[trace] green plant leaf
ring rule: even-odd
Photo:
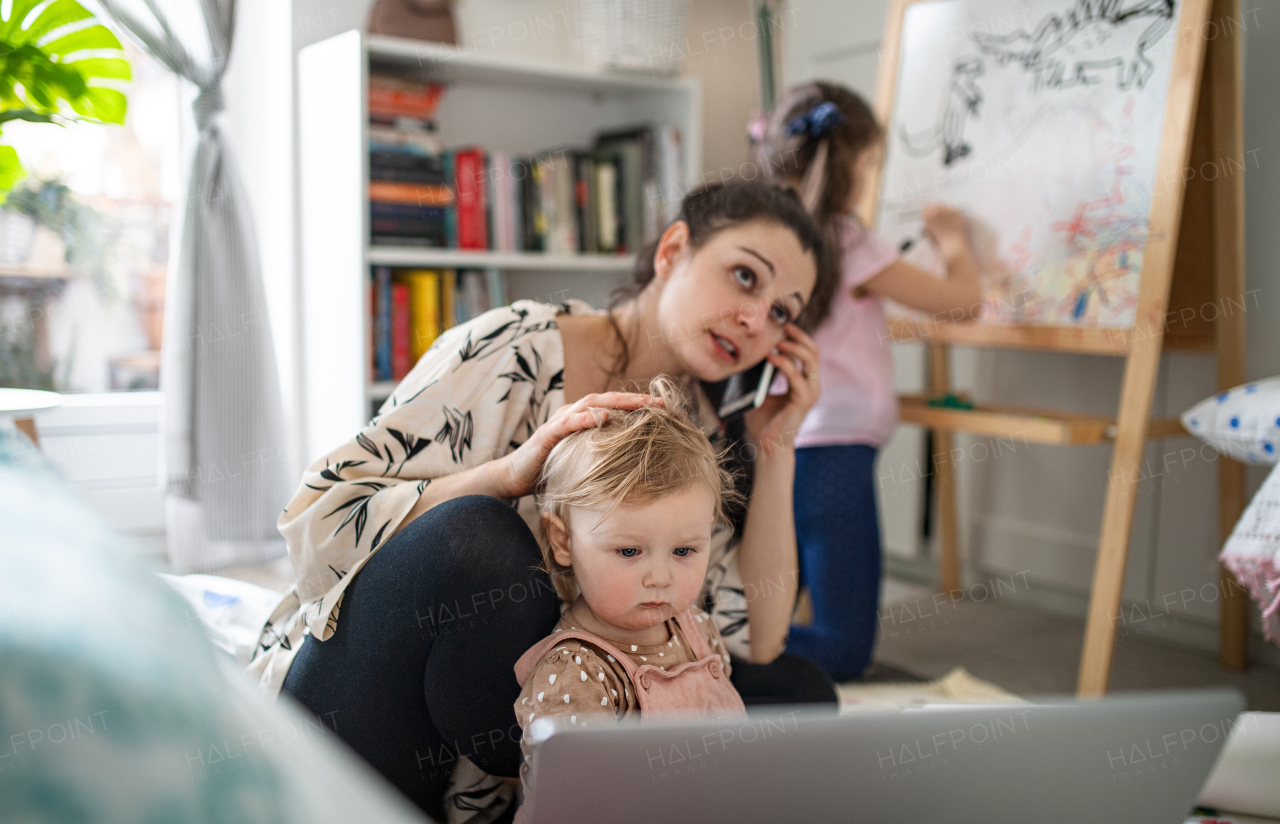
[[[48,123],[57,123],[51,115],[35,112],[28,110],[9,110],[0,112],[0,124],[6,123],[15,120],[22,120],[31,122]]]
[[[0,204],[7,198],[9,193],[26,174],[16,151],[12,146],[0,145]]]
[[[84,118],[107,123],[122,124],[128,107],[122,89],[131,76],[130,67],[117,37],[75,0],[12,0],[7,16],[0,20],[0,109],[28,109],[38,113]],[[11,1],[0,2],[0,11]]]

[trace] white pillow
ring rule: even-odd
[[[1280,457],[1280,377],[1242,385],[1210,397],[1183,413],[1181,420],[1187,431],[1215,447],[1225,455],[1250,464],[1265,465],[1275,464]]]

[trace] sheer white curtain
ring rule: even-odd
[[[230,55],[235,24],[236,0],[144,0],[97,0],[100,5],[144,50],[199,89],[193,108],[198,135],[186,191],[179,246],[169,270],[161,378],[164,401],[164,444],[169,556],[176,571],[189,572],[263,561],[283,554],[284,548],[274,523],[288,496],[290,476],[277,375],[258,251],[248,203],[216,119],[223,108],[222,79]]]

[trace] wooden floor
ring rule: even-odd
[[[886,578],[884,605],[900,604],[917,605],[910,613],[895,613],[900,620],[883,620],[874,661],[883,667],[931,679],[939,678],[959,665],[975,676],[1021,696],[1075,693],[1083,635],[1083,622],[1048,614],[1007,601],[963,602],[930,615],[931,591]],[[1110,691],[1124,691],[1228,685],[1242,690],[1252,711],[1280,711],[1280,671],[1259,665],[1241,674],[1220,668],[1215,656],[1166,643],[1121,635],[1117,639],[1110,683]]]

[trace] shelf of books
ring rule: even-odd
[[[350,31],[304,48],[299,55],[300,208],[308,451],[312,458],[346,440],[368,419],[441,331],[515,299],[557,302],[576,297],[599,307],[632,270],[636,253],[657,236],[700,171],[700,93],[696,80],[617,73],[480,55],[452,47]]]

